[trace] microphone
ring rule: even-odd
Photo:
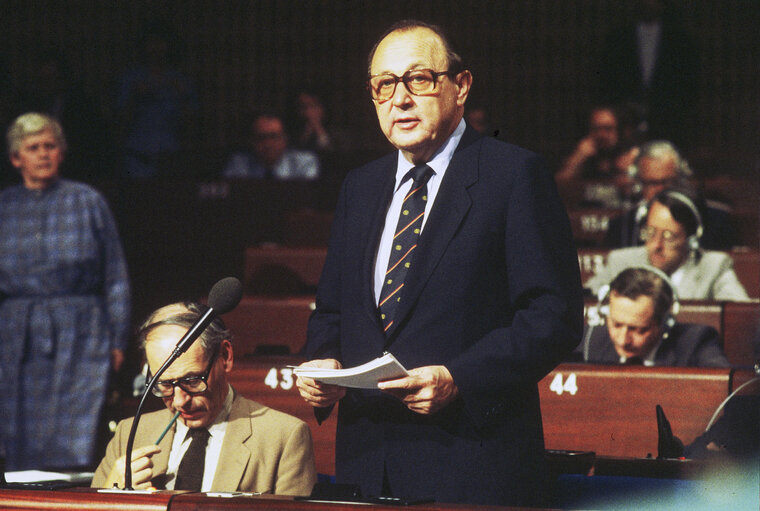
[[[231,311],[237,306],[243,296],[243,287],[240,281],[234,277],[228,277],[216,282],[209,293],[208,304],[209,308],[203,316],[197,320],[178,342],[170,355],[146,386],[134,417],[126,448],[125,485],[125,490],[132,490],[132,482],[131,459],[136,431],[144,402],[153,385],[171,364],[183,353],[187,350],[217,316]]]
[[[227,277],[217,282],[212,288],[209,294],[208,303],[209,309],[186,333],[177,343],[171,356],[173,357],[172,361],[187,350],[192,343],[199,337],[212,321],[219,315],[224,314],[234,309],[242,299],[243,289],[241,282],[236,277]]]

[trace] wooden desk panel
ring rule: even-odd
[[[260,294],[266,292],[262,289],[270,289],[275,292],[292,292],[293,286],[316,288],[319,281],[327,250],[326,248],[300,247],[290,247],[278,245],[267,245],[263,246],[248,247],[245,252],[244,283],[248,292]],[[278,283],[288,288],[278,290],[276,287]]]
[[[319,473],[331,475],[335,473],[334,457],[335,435],[337,420],[337,407],[328,419],[319,425],[314,417],[313,408],[301,398],[295,386],[295,378],[292,374],[292,370],[286,366],[299,364],[305,360],[298,357],[240,357],[235,359],[233,370],[230,374],[230,383],[244,396],[276,409],[300,418],[310,426],[314,444],[317,469]]]
[[[738,278],[751,298],[760,298],[760,253],[757,249],[745,248],[736,248],[729,252],[732,258],[734,265],[734,269]]]
[[[157,492],[152,494],[110,493],[100,493],[95,489],[81,489],[49,491],[12,490],[0,489],[0,508],[4,510],[68,510],[113,511],[117,510],[132,511],[214,511],[257,509],[272,511],[298,511],[315,510],[324,511],[338,509],[349,511],[358,510],[398,511],[399,507],[386,505],[343,504],[297,501],[291,497],[267,495],[229,498],[210,496],[206,494],[166,491]],[[422,511],[466,510],[479,511],[504,511],[518,508],[495,506],[430,503],[432,504],[415,505],[414,509]]]
[[[639,457],[657,454],[657,428],[655,406],[661,404],[674,432],[685,443],[689,443],[704,430],[714,410],[729,393],[729,369],[655,368],[562,364],[540,382],[539,387],[546,445],[547,449],[590,450],[602,456]],[[574,394],[572,386],[578,387]]]
[[[253,354],[257,347],[264,345],[270,345],[287,347],[291,353],[297,353],[302,347],[305,342],[308,319],[313,309],[314,300],[313,296],[270,297],[262,296],[244,296],[239,305],[232,311],[222,316],[223,320],[235,337],[234,345],[237,355]]]
[[[590,209],[572,209],[568,211],[568,214],[574,239],[579,246],[602,247],[604,243],[609,225],[610,220],[620,214],[620,210],[614,209],[603,209],[594,208]]]
[[[741,365],[752,365],[755,360],[753,341],[760,325],[760,302],[728,302],[724,303],[723,324],[724,350],[727,357],[732,364]]]
[[[73,510],[80,511],[84,509],[95,511],[99,510],[162,511],[169,509],[169,503],[175,492],[161,491],[150,494],[132,493],[103,493],[93,489],[85,488],[50,491],[30,490],[16,490],[0,489],[0,509],[5,510]]]

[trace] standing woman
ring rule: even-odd
[[[130,292],[125,259],[115,224],[105,199],[94,189],[84,184],[59,178],[59,170],[66,148],[62,127],[54,118],[36,113],[27,113],[17,118],[7,131],[8,152],[12,164],[20,172],[22,183],[0,192],[0,380],[4,388],[0,396],[1,430],[8,469],[84,467],[92,463],[98,421],[104,403],[110,366],[117,371],[123,360],[130,313]]]

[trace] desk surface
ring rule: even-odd
[[[69,490],[47,491],[19,490],[0,490],[0,507],[4,510],[98,510],[109,511],[118,510],[141,511],[188,511],[195,510],[214,511],[252,509],[300,511],[309,510],[335,510],[338,504],[300,501],[296,501],[289,497],[267,495],[263,496],[226,498],[222,497],[210,497],[205,494],[167,491],[159,491],[151,494],[123,493],[103,493],[93,489],[78,488]],[[417,505],[413,508],[421,511],[458,510],[474,510],[489,511],[522,509],[510,507],[463,505],[437,503],[428,505]],[[342,510],[367,510],[369,506],[365,504],[342,504],[338,507]],[[372,510],[398,510],[399,506],[371,505]]]

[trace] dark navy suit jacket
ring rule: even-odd
[[[310,358],[338,358],[346,368],[364,363],[390,350],[406,368],[443,364],[450,370],[461,397],[431,417],[412,413],[398,400],[377,390],[350,390],[340,402],[336,446],[336,480],[357,483],[365,495],[379,495],[385,469],[394,496],[434,497],[437,501],[504,504],[538,503],[547,494],[543,472],[543,440],[537,382],[579,343],[582,330],[582,293],[576,254],[568,221],[553,181],[536,155],[492,138],[484,138],[468,127],[446,172],[420,238],[393,327],[384,335],[373,295],[373,265],[393,188],[398,154],[394,153],[351,172],[344,181],[336,210],[327,256],[317,293],[316,309],[309,321],[306,355]]]

